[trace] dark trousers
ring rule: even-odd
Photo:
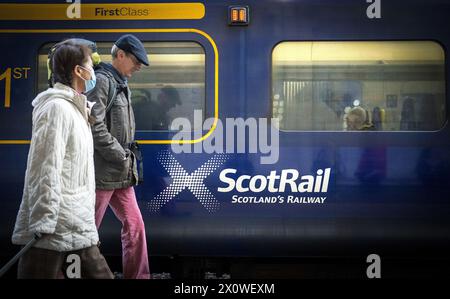
[[[69,252],[60,252],[52,250],[37,248],[33,247],[30,249],[20,258],[18,266],[18,279],[51,279],[62,278],[62,273],[66,273],[67,267],[70,267],[72,261],[67,262],[67,257],[72,254],[75,254],[79,256],[80,264],[80,270],[81,278],[86,279],[113,279],[114,277],[105,259],[99,250],[98,246],[91,246],[91,247]]]

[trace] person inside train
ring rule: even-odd
[[[415,119],[416,117],[415,113],[414,100],[410,97],[406,97],[403,102],[402,107],[400,125],[400,130],[404,130],[406,131],[413,130],[417,130],[418,128],[417,123]]]
[[[18,213],[12,238],[13,244],[24,245],[31,241],[34,235],[41,235],[37,242],[20,258],[18,268],[18,278],[59,278],[61,271],[68,266],[66,262],[67,255],[76,254],[80,259],[80,278],[114,278],[98,247],[99,239],[95,221],[95,181],[93,151],[93,141],[90,125],[90,117],[91,105],[83,94],[95,86],[96,81],[90,49],[86,46],[69,42],[62,42],[56,46],[51,56],[51,65],[53,76],[53,87],[39,94],[32,102],[33,107],[32,122],[32,137],[28,156],[22,202]]]
[[[170,85],[162,87],[157,97],[157,100],[151,110],[151,116],[152,130],[169,130],[170,128],[171,116],[170,118],[169,112],[178,105],[182,105],[181,104],[179,93],[177,89]]]
[[[178,91],[172,85],[168,85],[161,88],[156,100],[152,99],[152,95],[149,90],[141,90],[141,95],[133,97],[133,109],[135,112],[136,125],[138,130],[169,130],[172,118],[169,114],[172,109],[178,105],[181,105],[180,97]]]
[[[370,122],[368,118],[368,114],[365,109],[362,108],[358,106],[357,106],[350,109],[346,116],[346,118],[347,130],[352,131],[371,131],[375,129],[373,125]]]
[[[385,177],[386,169],[386,150],[382,147],[375,147],[371,148],[364,148],[361,153],[357,167],[354,174],[362,182],[375,184],[379,183]],[[369,120],[367,111],[361,107],[357,106],[350,109],[346,116],[347,130],[352,131],[374,131],[375,129],[374,125]]]

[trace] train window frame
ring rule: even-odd
[[[170,63],[174,63],[167,56],[174,54],[191,55],[199,55],[202,57],[190,57],[195,62],[200,62],[201,72],[201,82],[197,82],[202,86],[200,92],[201,100],[197,103],[201,105],[193,107],[192,114],[197,110],[201,110],[203,119],[205,119],[206,111],[206,85],[207,81],[206,68],[206,51],[204,46],[200,43],[196,41],[189,41],[185,40],[181,41],[151,40],[141,40],[148,53],[150,63],[149,67],[142,66],[141,70],[148,67],[150,72],[155,68],[156,55],[162,55]],[[37,66],[38,74],[36,78],[36,93],[44,91],[48,86],[46,81],[44,81],[45,75],[42,73],[45,71],[43,65],[49,49],[59,41],[42,43],[38,49],[38,55]],[[168,83],[166,82],[152,82],[151,80],[143,82],[136,81],[142,78],[143,74],[136,72],[129,83],[133,98],[134,97],[142,98],[142,89],[137,86],[145,84],[155,85],[151,88],[159,91],[159,95],[164,90],[168,90],[175,82]],[[115,41],[96,40],[97,52],[102,62],[111,63],[111,48]],[[141,115],[138,114],[139,110],[135,106],[137,102],[135,98],[132,101],[136,125],[136,133],[176,133],[176,130],[170,130],[170,126],[166,129],[155,129],[151,128],[139,129],[139,119]],[[202,51],[197,53],[178,53],[180,48],[187,48],[185,47],[196,49]],[[183,106],[182,97],[178,93],[178,89],[172,90],[172,94],[177,92],[179,100],[179,106]],[[158,102],[154,94],[151,101],[155,104]],[[190,132],[200,131],[202,128],[192,128]],[[158,53],[152,48],[161,49],[162,53]],[[170,120],[184,116],[178,116],[170,118],[168,124],[170,124]],[[190,123],[195,123],[192,118]]]
[[[291,133],[312,133],[310,132],[334,133],[341,132],[345,134],[352,133],[363,133],[367,132],[374,133],[405,133],[422,132],[429,133],[442,131],[447,127],[448,120],[447,85],[447,58],[446,49],[443,44],[436,40],[280,40],[272,47],[270,61],[270,80],[269,101],[270,117],[277,120],[274,124],[276,129],[282,132]],[[275,107],[274,102],[279,100],[279,96],[275,91],[276,76],[275,75],[275,64],[274,53],[280,45],[287,43],[307,43],[311,44],[330,43],[338,43],[342,44],[349,43],[409,43],[427,43],[436,46],[442,55],[442,59],[440,59],[442,66],[442,75],[439,81],[437,80],[434,82],[442,82],[442,87],[440,96],[442,97],[441,106],[441,120],[435,129],[423,130],[395,130],[391,129],[373,130],[348,130],[343,127],[343,129],[333,129],[327,130],[319,129],[315,130],[310,128],[304,129],[297,128],[293,129],[287,128],[281,128],[278,117],[275,112]],[[310,61],[311,71],[313,75],[314,61],[312,58]],[[387,80],[386,80],[381,82],[392,82]],[[359,81],[364,83],[364,79]],[[285,106],[282,110],[287,109]],[[341,122],[345,122],[343,118]],[[408,97],[407,94],[403,97]],[[312,56],[312,49],[311,51],[311,58]],[[346,109],[345,115],[348,111]]]
[[[180,34],[194,35],[195,38],[160,38],[148,40],[146,39],[140,39],[144,42],[193,42],[198,44],[202,47],[204,52],[205,84],[204,90],[205,94],[204,100],[205,102],[203,114],[210,110],[212,114],[207,116],[213,118],[213,124],[207,131],[202,128],[198,130],[191,130],[194,139],[172,139],[173,135],[179,131],[152,131],[146,133],[153,133],[157,135],[163,133],[171,135],[166,139],[134,139],[140,144],[193,144],[201,142],[210,136],[216,130],[219,117],[219,53],[217,45],[215,41],[207,32],[193,28],[172,28],[168,29],[162,28],[154,28],[150,29],[122,29],[122,32],[144,34],[149,33],[176,34],[180,37]],[[90,39],[84,34],[112,33],[117,33],[121,31],[120,29],[116,32],[106,29],[70,29],[63,32],[66,34],[72,34],[77,33],[81,35],[85,38]],[[23,33],[59,33],[60,29],[50,29],[46,30],[31,30],[23,31]],[[39,52],[41,48],[50,42],[47,41],[38,47],[36,65],[39,65]],[[38,89],[38,76],[36,76],[35,87],[36,92]],[[94,39],[97,42],[113,42],[115,41]],[[14,145],[15,141],[7,142]],[[29,143],[31,141],[27,140],[23,142]],[[135,133],[142,133],[142,130]],[[208,106],[211,101],[212,105]]]

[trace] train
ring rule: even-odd
[[[0,1],[0,191],[0,239],[3,258],[11,257],[17,249],[10,240],[20,202],[31,135],[31,100],[48,86],[47,56],[51,46],[62,40],[75,37],[95,41],[101,61],[111,61],[111,45],[123,34],[130,33],[141,39],[149,54],[150,65],[129,80],[136,117],[136,139],[142,149],[144,181],[135,188],[146,228],[150,263],[159,257],[254,258],[346,257],[376,253],[388,256],[446,256],[450,247],[450,143],[447,50],[450,46],[450,2],[442,0],[400,0],[390,1],[334,0],[158,1],[125,0],[101,1],[82,0],[81,9],[66,1],[47,0],[39,2],[23,0],[18,3]],[[120,224],[109,210],[99,230],[103,253],[107,256],[120,256]],[[355,106],[363,108],[374,130],[352,131],[346,127],[346,113]]]

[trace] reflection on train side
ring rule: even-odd
[[[188,118],[193,125],[194,110],[204,110],[205,106],[205,52],[200,44],[193,42],[143,42],[149,56],[150,66],[142,68],[141,72],[135,74],[129,84],[132,94],[132,103],[134,110],[136,122],[136,130],[141,131],[167,131],[173,119],[180,117]],[[38,92],[47,89],[47,54],[53,43],[48,43],[39,50],[39,67]],[[102,61],[107,63],[111,61],[110,51],[113,43],[103,42],[97,42],[98,52]]]
[[[365,121],[369,124],[373,124],[375,130],[384,131],[429,131],[441,129],[445,120],[445,60],[443,48],[435,42],[421,41],[390,41],[350,42],[284,42],[277,45],[273,52],[273,94],[272,98],[273,116],[279,119],[280,128],[284,130],[307,131],[338,131],[346,129],[346,114],[351,107],[359,106],[365,109],[367,114]]]

